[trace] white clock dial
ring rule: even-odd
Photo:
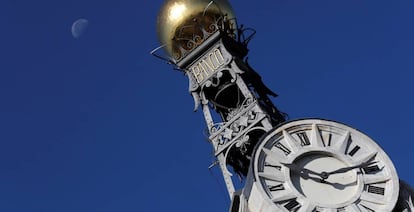
[[[254,154],[252,167],[256,181],[260,183],[262,191],[268,196],[268,201],[272,202],[272,211],[392,211],[398,198],[399,184],[397,173],[391,161],[385,153],[372,139],[360,132],[350,127],[336,122],[317,119],[306,119],[289,122],[267,133],[258,145]]]

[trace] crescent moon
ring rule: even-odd
[[[72,34],[72,36],[76,39],[77,39],[84,34],[89,24],[89,21],[86,19],[81,18],[77,20],[72,24],[71,30]]]

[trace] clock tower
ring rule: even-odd
[[[194,100],[194,111],[201,110],[206,123],[208,139],[212,146],[216,160],[215,165],[220,167],[229,196],[232,201],[230,212],[312,211],[412,211],[411,190],[406,184],[400,182],[392,162],[381,148],[366,135],[350,127],[340,123],[321,119],[306,119],[287,122],[285,115],[272,102],[269,98],[278,96],[263,83],[259,74],[249,65],[247,58],[249,42],[256,33],[253,29],[238,25],[232,9],[227,0],[167,0],[161,9],[157,22],[159,40],[163,45],[150,52],[155,56],[166,61],[185,74],[189,80],[189,91]],[[235,178],[243,178],[243,185],[237,188],[234,183]]]

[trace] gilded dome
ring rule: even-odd
[[[219,29],[233,35],[236,28],[235,23],[235,17],[231,7],[227,0],[167,0],[159,12],[157,23],[157,29],[158,37],[162,45],[165,45],[166,52],[175,59],[178,60],[183,57],[194,48],[201,44],[207,37]]]

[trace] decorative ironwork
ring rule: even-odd
[[[255,102],[251,99],[246,99],[240,107],[233,110],[231,119],[228,119],[227,122],[217,123],[210,129],[209,130],[210,133],[212,138],[216,136],[215,134],[219,132],[223,131],[223,127],[226,128],[230,128],[238,132],[241,130],[237,128],[244,125],[244,119],[247,118],[246,123],[249,119],[254,120],[255,118],[255,112],[251,110],[247,110],[251,108],[252,108]],[[232,119],[237,118],[240,117],[239,119],[234,121],[229,121]]]
[[[400,181],[400,187],[399,196],[396,207],[394,208],[393,212],[414,212],[414,204],[412,198],[414,194],[414,190],[412,189],[410,185],[409,185],[405,182],[401,180]]]
[[[179,61],[189,54],[192,50],[199,46],[214,33],[220,30],[222,32],[233,38],[237,37],[236,36],[235,31],[236,27],[233,20],[229,20],[226,14],[220,15],[214,12],[207,11],[195,15],[193,19],[187,21],[180,26],[176,29],[172,44],[172,48],[173,56],[174,60]]]

